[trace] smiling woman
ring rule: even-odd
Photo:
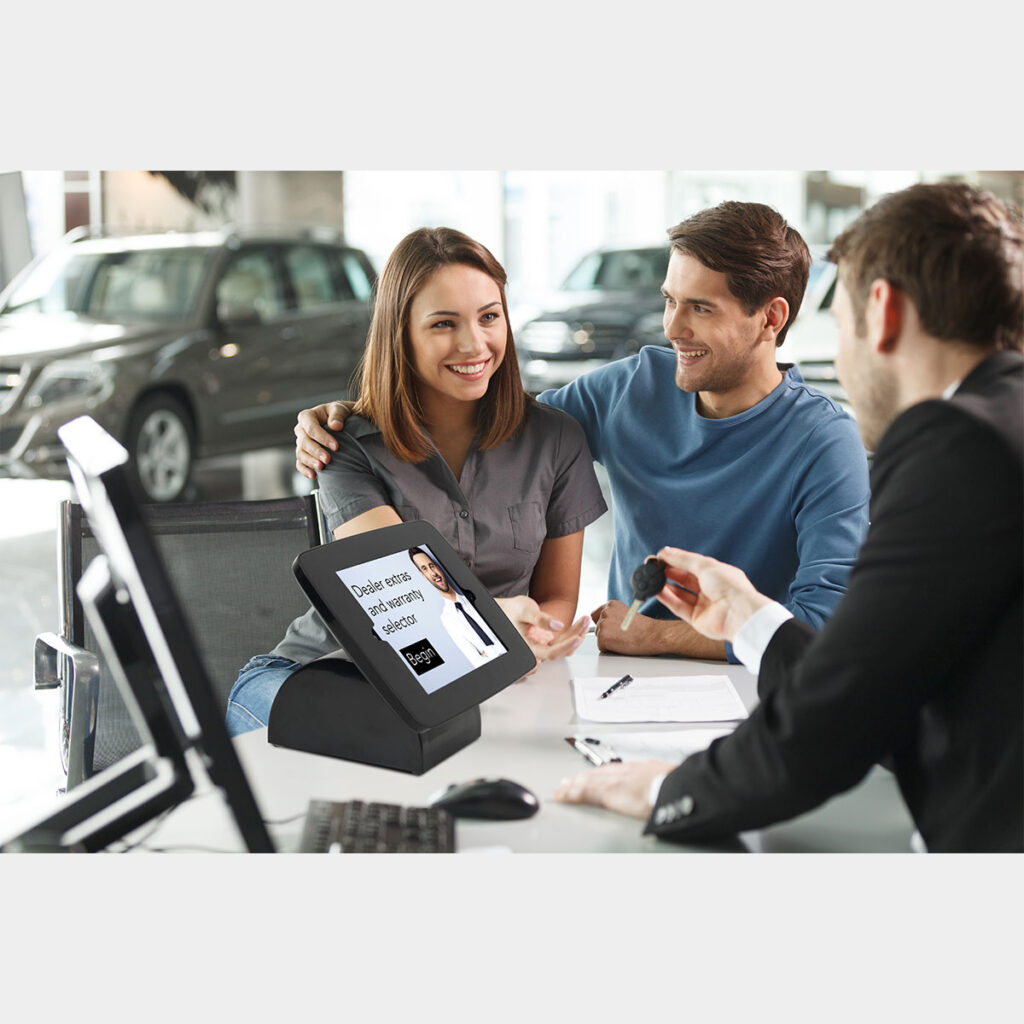
[[[477,430],[477,404],[487,395],[492,377],[501,371],[508,346],[508,327],[498,283],[486,273],[465,264],[452,264],[435,270],[411,304],[408,332],[417,401],[424,422],[434,426],[434,441],[457,478],[461,472],[468,446]],[[507,379],[508,365],[502,374]]]
[[[443,400],[480,402],[481,449],[487,450],[507,441],[523,422],[527,404],[511,334],[505,295],[506,273],[488,249],[462,233],[446,228],[415,230],[396,246],[377,282],[373,318],[360,367],[359,398],[354,411],[378,424],[388,448],[409,461],[420,461],[436,448],[424,432],[428,424],[444,429],[453,418],[465,418],[466,411]],[[454,373],[473,369],[484,382],[483,388],[445,393],[441,380],[454,380]],[[486,369],[477,367],[485,351],[494,359]],[[431,403],[433,416],[425,411],[423,402]],[[442,370],[427,365],[440,363]]]
[[[584,528],[606,510],[582,430],[570,416],[533,402],[523,390],[508,318],[504,270],[487,249],[461,232],[441,228],[416,230],[399,243],[378,278],[373,316],[359,372],[359,397],[352,415],[330,441],[335,454],[318,475],[321,502],[335,539],[405,521],[424,520],[433,524],[500,603],[540,660],[572,653],[586,635],[587,616],[567,628],[578,602]],[[233,734],[266,725],[273,700],[285,680],[302,665],[335,650],[338,645],[314,610],[296,620],[271,654],[257,656],[243,668],[229,698],[227,722]]]

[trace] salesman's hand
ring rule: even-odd
[[[677,582],[692,593],[666,584],[657,596],[658,600],[681,619],[709,638],[731,642],[739,628],[762,606],[772,603],[771,599],[757,591],[740,569],[705,556],[666,546],[657,555],[666,565],[666,577]]]
[[[609,763],[582,773],[571,779],[564,779],[553,793],[554,800],[565,803],[590,804],[644,820],[649,817],[652,809],[648,796],[652,780],[660,774],[671,772],[677,765],[669,762],[649,760],[640,762]]]
[[[496,602],[524,638],[538,661],[551,660],[570,655],[579,647],[586,635],[589,619],[584,615],[568,627],[544,614],[537,602],[525,595],[510,598],[497,598]]]
[[[296,439],[296,470],[308,479],[315,480],[317,471],[330,461],[330,452],[337,449],[337,441],[322,427],[326,426],[335,431],[343,429],[344,422],[351,413],[354,406],[353,402],[338,401],[319,405],[311,409],[304,409],[298,415],[294,432]]]

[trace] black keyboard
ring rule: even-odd
[[[378,853],[455,853],[454,819],[443,809],[430,807],[407,807],[390,804],[359,801],[336,802],[312,799],[308,807],[300,844],[300,852]]]

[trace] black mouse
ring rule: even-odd
[[[508,779],[486,779],[482,778],[459,784],[453,784],[430,799],[430,805],[445,809],[452,817],[501,820],[529,818],[539,810],[539,802],[533,793],[521,785]]]

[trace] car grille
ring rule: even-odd
[[[624,326],[610,324],[586,325],[574,322],[566,324],[562,321],[533,321],[521,333],[523,349],[526,353],[549,359],[607,358],[627,354],[626,345],[629,339],[629,330]],[[566,338],[565,327],[569,327],[570,337]]]
[[[12,449],[22,434],[23,429],[22,425],[17,427],[0,427],[0,453],[5,453]]]
[[[798,365],[805,380],[826,381],[837,381],[837,375],[834,362],[830,360],[816,360],[814,361],[800,361]]]
[[[830,360],[816,360],[812,361],[799,361],[797,365],[805,382],[845,406],[849,407],[849,400],[838,380],[834,362]]]
[[[2,404],[4,399],[14,390],[19,387],[22,381],[22,366],[0,365],[0,404]]]

